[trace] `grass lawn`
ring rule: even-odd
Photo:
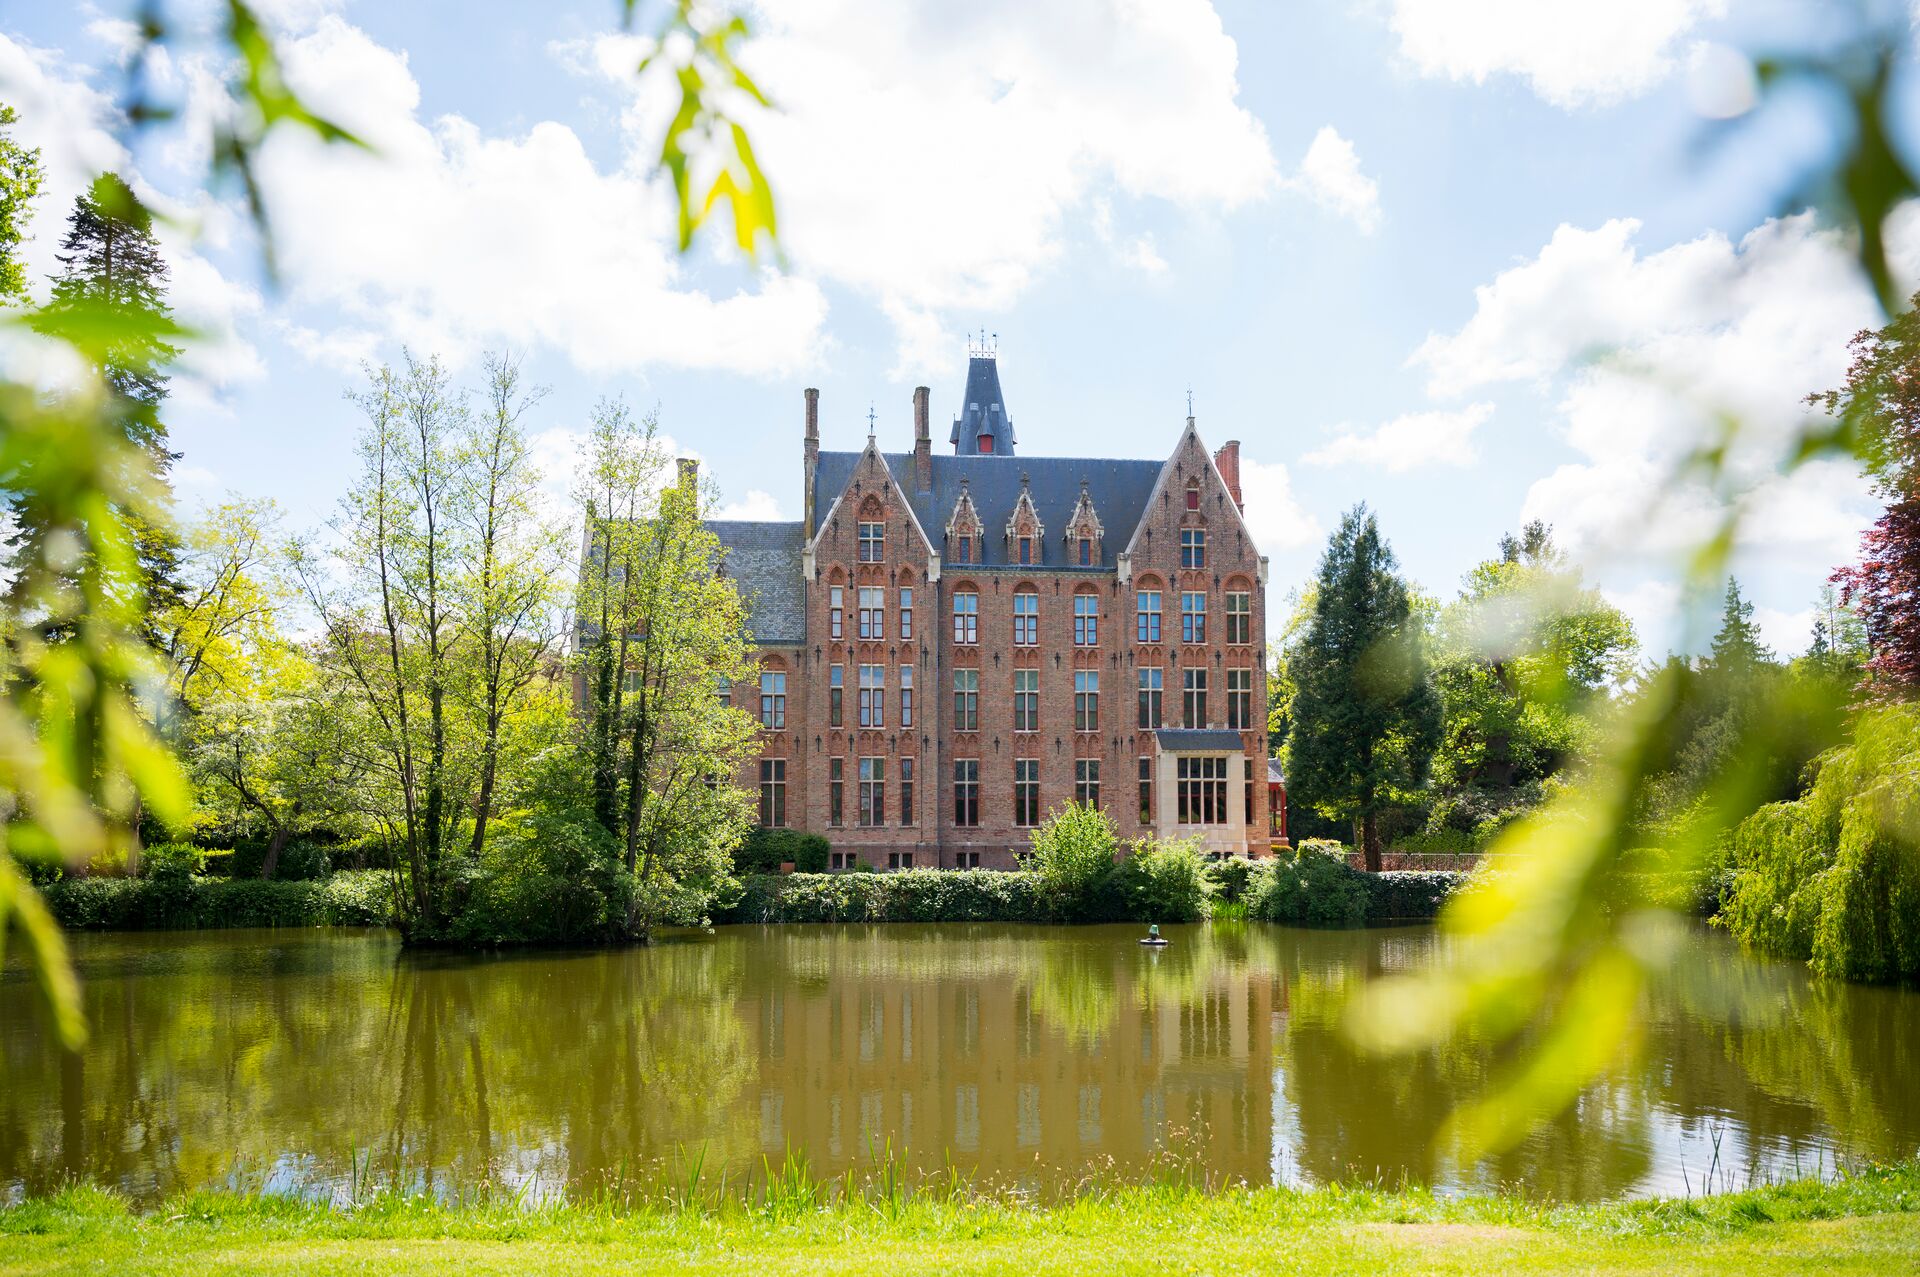
[[[1210,1194],[1180,1188],[1116,1190],[1050,1209],[933,1198],[782,1211],[623,1209],[588,1204],[525,1210],[504,1202],[446,1207],[418,1199],[379,1199],[343,1211],[263,1197],[192,1196],[141,1216],[110,1194],[83,1188],[0,1211],[0,1274],[148,1273],[203,1277],[232,1273],[483,1274],[718,1273],[1097,1273],[1533,1273],[1888,1274],[1920,1270],[1920,1163],[1823,1182],[1804,1181],[1711,1198],[1552,1208],[1504,1196],[1441,1201],[1421,1192],[1249,1190]]]

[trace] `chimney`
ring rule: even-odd
[[[1240,441],[1230,439],[1215,454],[1215,460],[1231,497],[1238,508],[1244,511],[1240,472]]]
[[[913,410],[915,430],[914,465],[915,491],[922,493],[931,492],[931,446],[929,412],[930,389],[925,386],[918,386],[913,393]]]
[[[678,476],[678,484],[681,489],[688,492],[696,492],[698,485],[698,459],[690,457],[677,458]]]
[[[819,453],[818,406],[819,394],[818,388],[804,389],[805,422],[803,501],[803,533],[807,542],[811,542],[816,532],[815,482]]]

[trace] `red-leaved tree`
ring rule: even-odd
[[[1860,561],[1833,573],[1844,603],[1855,611],[1864,624],[1871,653],[1867,666],[1869,689],[1879,697],[1910,696],[1920,691],[1920,317],[1910,308],[1880,330],[1860,332],[1849,345],[1854,355],[1843,388],[1811,396],[1808,401],[1821,406],[1861,437],[1876,492],[1887,501],[1887,510],[1862,537]]]

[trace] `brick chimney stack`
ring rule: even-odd
[[[1230,439],[1215,454],[1215,460],[1231,497],[1239,509],[1244,510],[1240,471],[1240,441]]]
[[[681,457],[677,459],[678,485],[684,491],[691,493],[697,492],[698,484],[698,459],[690,457]]]
[[[931,492],[931,444],[929,410],[930,389],[925,386],[918,386],[913,393],[913,410],[915,430],[914,465],[915,491],[922,493]]]
[[[806,540],[810,543],[816,533],[815,480],[819,455],[819,439],[818,410],[819,392],[817,388],[808,388],[804,390],[805,418],[803,505],[803,529]]]

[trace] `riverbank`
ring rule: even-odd
[[[1422,1191],[1147,1188],[1095,1191],[1069,1204],[1043,1209],[944,1194],[872,1193],[826,1204],[792,1191],[761,1207],[626,1207],[610,1201],[531,1208],[507,1195],[458,1206],[418,1197],[380,1197],[341,1210],[274,1197],[195,1195],[136,1215],[115,1195],[84,1187],[0,1211],[0,1274],[189,1273],[202,1277],[231,1273],[485,1274],[674,1272],[1075,1273],[1293,1272],[1338,1273],[1700,1273],[1704,1274],[1881,1273],[1907,1270],[1920,1252],[1920,1168],[1910,1162],[1833,1179],[1800,1181],[1718,1196],[1554,1208],[1507,1195],[1442,1200]]]

